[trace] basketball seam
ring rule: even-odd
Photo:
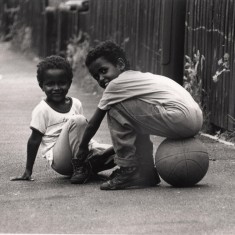
[[[187,152],[181,153],[169,155],[164,157],[158,160],[160,161],[162,159],[169,158],[167,157],[177,156],[187,153],[196,153],[194,152],[201,153],[205,153],[207,155],[209,154],[207,152],[199,151],[189,151]],[[156,157],[157,159],[157,154]]]
[[[187,177],[186,178],[186,182],[184,183],[190,183],[188,179],[189,174],[187,160],[189,159],[182,159],[184,160],[180,160],[171,171],[167,177],[167,178],[171,177],[170,178],[175,174],[176,170],[175,170],[179,164],[183,161],[185,161],[186,165],[187,172],[186,173]],[[194,160],[188,160],[191,161],[195,162],[198,165],[201,170],[202,174],[204,172],[200,165],[196,162]],[[173,184],[177,185],[177,182],[173,180],[174,181],[169,182],[171,181],[165,180],[166,182],[168,181],[169,183],[175,185]],[[207,169],[205,173],[197,183],[203,179],[207,172]]]
[[[192,159],[186,159],[187,161],[191,161],[195,163],[195,164],[199,166],[199,167],[202,171],[203,173],[204,171],[200,164],[198,164],[198,162]],[[209,163],[207,168],[208,170],[209,165]]]

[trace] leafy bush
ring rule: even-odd
[[[212,126],[211,128],[210,119],[210,111],[209,113],[207,108],[205,100],[206,94],[205,90],[203,89],[202,80],[202,76],[203,66],[205,58],[203,55],[201,55],[199,50],[196,51],[198,52],[193,55],[193,59],[187,55],[185,55],[184,77],[183,80],[184,80],[183,85],[186,90],[191,94],[194,99],[199,105],[203,112],[204,117],[204,121],[202,130],[207,132],[209,131],[210,133]]]

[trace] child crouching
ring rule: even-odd
[[[89,152],[88,147],[89,142],[98,129],[106,113],[108,114],[107,118],[115,155],[115,163],[120,167],[112,177],[106,182],[101,185],[101,190],[108,190],[123,189],[133,187],[151,186],[159,184],[160,180],[154,166],[153,155],[153,145],[150,139],[150,135],[156,135],[169,138],[178,139],[191,137],[197,134],[201,130],[203,119],[201,110],[190,94],[181,86],[171,79],[164,76],[130,70],[129,65],[124,52],[118,45],[109,41],[102,43],[88,53],[86,60],[86,64],[90,73],[93,77],[104,90],[103,95],[94,114],[90,120],[87,126],[81,141],[78,155],[81,162],[85,160]],[[77,174],[73,174],[79,184],[87,180],[86,166],[84,164]]]

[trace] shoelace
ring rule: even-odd
[[[76,173],[80,173],[81,171],[81,166],[79,166],[75,165],[77,166],[73,165],[73,172]]]
[[[91,165],[89,161],[88,160],[88,159],[92,153],[85,154],[85,153],[81,155],[80,154],[79,158],[75,159],[72,160],[74,173],[75,172],[80,173],[85,172],[84,170],[86,169],[83,164],[87,165],[88,163],[91,168]]]
[[[123,171],[121,169],[117,169],[113,171],[109,177],[109,179],[111,179],[115,177]]]
[[[80,174],[87,173],[87,171],[90,172],[88,171],[92,171],[92,167],[90,163],[91,162],[88,162],[84,164],[80,166],[81,165],[77,165],[75,168],[75,174]]]

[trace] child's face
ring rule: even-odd
[[[67,94],[71,84],[69,80],[67,79],[65,71],[61,69],[49,69],[44,72],[44,80],[42,85],[42,89],[45,93],[47,97],[47,100],[54,103],[61,103],[65,101],[65,98]]]
[[[88,66],[88,69],[90,73],[99,84],[99,86],[105,89],[109,83],[111,81],[119,76],[124,70],[125,66],[124,62],[122,62],[122,60],[119,61],[117,65],[115,65],[109,62],[102,57],[100,57],[90,64],[90,66]]]

